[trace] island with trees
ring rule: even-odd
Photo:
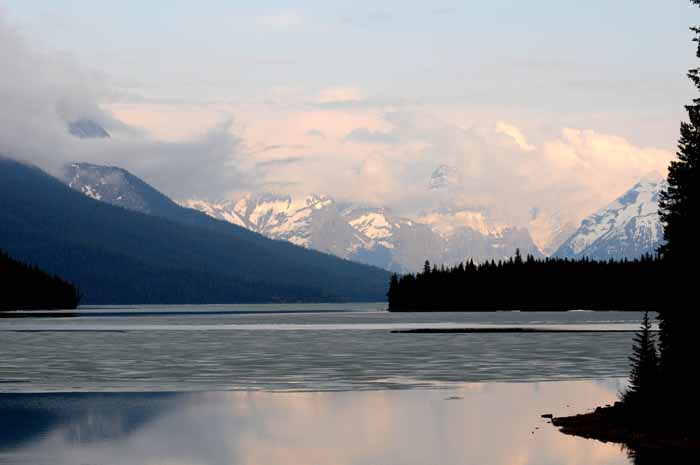
[[[493,261],[476,264],[472,261],[448,268],[432,266],[426,261],[422,273],[392,276],[388,292],[388,310],[394,312],[461,311],[501,311],[510,310],[533,311],[602,310],[657,310],[664,306],[667,298],[656,291],[668,271],[666,262],[659,257],[645,256],[634,260],[610,261],[576,260],[552,258],[538,259],[529,256],[523,259],[517,251],[515,257],[505,261]]]
[[[81,299],[80,291],[72,284],[58,277],[45,272],[35,266],[26,264],[14,259],[0,249],[0,280],[2,287],[0,302],[0,312],[4,312],[16,310],[41,310],[76,309]]]

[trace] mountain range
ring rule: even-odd
[[[246,194],[235,200],[212,202],[200,199],[185,200],[179,204],[190,212],[199,211],[212,218],[227,222],[273,239],[324,252],[346,259],[398,272],[418,271],[426,259],[433,263],[452,264],[471,259],[475,261],[496,260],[511,257],[517,248],[525,255],[600,259],[636,257],[644,253],[653,253],[662,241],[662,226],[658,216],[658,192],[666,186],[660,175],[649,175],[611,204],[583,220],[579,228],[563,220],[561,214],[534,210],[527,229],[499,224],[490,218],[487,211],[476,209],[443,208],[421,213],[412,219],[394,215],[389,208],[339,202],[326,195],[312,195],[297,199],[289,195],[268,194]],[[139,178],[120,168],[80,163],[65,166],[63,181],[72,188],[98,200],[142,213],[163,215],[178,206]],[[431,178],[430,189],[444,189],[456,175],[447,167],[439,167]]]
[[[341,257],[400,272],[413,271],[421,267],[426,259],[434,263],[455,263],[471,258],[481,261],[509,257],[519,248],[523,253],[541,255],[525,229],[494,225],[485,212],[479,211],[443,209],[427,213],[415,220],[398,216],[386,208],[338,202],[327,196],[313,195],[297,200],[287,195],[262,194],[258,195],[248,194],[237,200],[214,203],[198,200],[182,201],[183,206],[197,209],[213,217],[229,221],[272,238],[291,241],[296,244],[334,254]]]
[[[62,277],[78,286],[84,297],[83,304],[144,304],[185,303],[377,301],[384,300],[389,273],[381,269],[352,262],[282,241],[272,240],[241,227],[180,206],[141,180],[119,168],[75,164],[67,167],[65,176],[73,176],[76,181],[68,185],[37,168],[0,156],[0,244],[9,255]]]

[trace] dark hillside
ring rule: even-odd
[[[38,169],[4,158],[0,159],[0,246],[14,256],[74,282],[84,294],[84,304],[280,302],[309,301],[383,301],[389,274],[383,270],[351,262],[282,242],[274,241],[236,226],[209,218],[202,214],[174,205],[158,213],[171,219],[133,212],[88,198]]]

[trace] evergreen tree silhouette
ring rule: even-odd
[[[694,291],[697,285],[697,274],[693,271],[700,259],[700,251],[697,245],[698,230],[700,219],[700,98],[694,98],[691,104],[685,107],[688,114],[688,121],[681,124],[677,155],[677,159],[671,162],[667,178],[668,189],[660,194],[660,216],[664,224],[664,237],[666,242],[659,250],[668,268],[663,280],[659,281],[668,304],[659,314],[660,332],[659,336],[660,356],[660,367],[666,388],[662,398],[666,404],[678,403],[683,404],[685,409],[692,408],[696,414],[700,412],[692,384],[688,382],[688,370],[697,364],[697,333],[700,322],[700,313],[691,305],[695,300]],[[688,71],[687,76],[700,91],[700,67]],[[700,59],[700,28],[693,27],[696,56]],[[700,5],[700,0],[691,0],[695,5]]]
[[[649,318],[648,312],[645,312],[641,325],[640,331],[636,334],[630,359],[631,365],[631,370],[628,389],[623,393],[622,401],[632,408],[638,407],[642,410],[656,400],[658,378],[659,374],[658,358],[656,348],[655,339],[651,331],[651,322]]]

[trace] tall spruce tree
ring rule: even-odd
[[[675,262],[686,263],[696,263],[699,254],[697,244],[700,204],[700,98],[694,98],[692,104],[685,106],[689,120],[681,123],[681,134],[678,145],[677,159],[671,162],[668,173],[668,189],[660,194],[660,215],[664,225],[664,234],[666,243],[660,250],[665,259]],[[688,71],[688,76],[696,88],[700,91],[700,67]],[[700,27],[690,28],[697,36],[692,40],[697,43],[696,56],[700,59]],[[700,0],[691,0],[691,2],[700,5]]]
[[[668,305],[659,315],[660,332],[659,337],[660,363],[665,389],[664,399],[666,403],[679,402],[698,411],[698,403],[694,401],[694,385],[687,380],[697,364],[698,348],[696,335],[700,321],[700,313],[695,309],[697,278],[695,271],[700,255],[697,242],[700,211],[700,98],[694,98],[692,104],[686,106],[689,121],[681,123],[681,133],[678,145],[677,159],[671,162],[668,174],[668,189],[660,195],[660,216],[664,224],[664,234],[666,243],[660,250],[667,267],[667,272],[658,292],[663,292]],[[700,91],[700,68],[690,69],[687,75],[696,88]],[[697,43],[696,57],[700,58],[700,28],[694,26],[691,30],[695,35],[693,41]],[[690,0],[693,4],[700,5],[700,0]]]
[[[645,312],[641,325],[640,331],[636,334],[630,359],[631,367],[629,386],[623,395],[622,400],[631,407],[645,409],[653,402],[656,395],[659,377],[658,366],[658,360],[655,341],[651,329],[651,322],[649,318],[648,312]]]

